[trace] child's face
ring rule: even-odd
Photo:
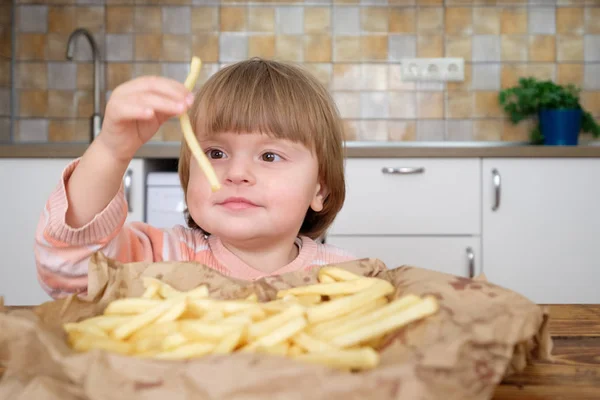
[[[187,193],[187,204],[190,213],[195,222],[205,230],[221,238],[233,242],[246,241],[279,240],[297,235],[309,207],[316,211],[322,211],[325,192],[318,181],[318,164],[315,155],[302,144],[257,133],[244,134],[222,133],[208,139],[199,138],[201,146],[205,151],[214,168],[222,188],[215,193],[211,192],[210,186],[195,159],[191,159],[190,176]]]

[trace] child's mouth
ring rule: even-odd
[[[231,197],[226,199],[222,202],[217,204],[229,209],[232,210],[244,210],[258,207],[258,205],[247,199],[242,197]]]

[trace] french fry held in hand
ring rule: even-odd
[[[316,284],[279,291],[275,300],[260,303],[256,295],[234,300],[211,299],[207,287],[201,286],[188,291],[180,291],[157,279],[143,278],[145,290],[141,297],[115,300],[108,304],[103,314],[74,323],[64,324],[70,346],[77,351],[102,350],[131,356],[164,360],[177,360],[198,358],[209,354],[258,353],[285,357],[303,362],[320,364],[346,371],[362,370],[376,367],[380,363],[376,346],[391,332],[436,313],[439,307],[436,298],[429,296],[422,297],[408,294],[393,300],[389,298],[395,288],[383,279],[359,276],[335,267],[323,267],[318,274],[319,280]]]
[[[202,150],[196,138],[188,115],[185,113],[179,116],[180,123],[185,140],[193,156],[198,162],[200,167],[206,176],[211,186],[212,191],[215,192],[220,189],[220,184],[213,168],[210,162]],[[200,73],[201,61],[199,57],[193,57],[190,66],[190,72],[187,77],[184,86],[191,92],[194,88],[198,77]]]

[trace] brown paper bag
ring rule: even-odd
[[[97,253],[90,260],[88,293],[85,298],[71,297],[42,304],[32,310],[0,311],[0,365],[8,367],[0,384],[0,399],[73,399],[108,400],[165,399],[167,395],[178,398],[244,400],[271,398],[278,399],[489,399],[498,383],[508,374],[521,371],[531,359],[547,359],[550,355],[551,341],[547,328],[548,312],[520,295],[482,280],[472,280],[424,269],[405,266],[390,271],[380,260],[368,259],[349,262],[336,265],[364,276],[373,276],[388,280],[397,288],[395,296],[408,294],[433,295],[440,301],[440,310],[436,315],[412,324],[389,335],[381,346],[381,365],[373,370],[356,373],[342,372],[277,356],[250,354],[215,355],[188,361],[163,361],[133,358],[96,350],[85,353],[75,353],[66,344],[61,324],[100,314],[109,302],[117,298],[142,295],[142,276],[158,277],[181,291],[207,283],[212,297],[225,299],[240,298],[255,292],[261,301],[272,299],[279,289],[315,283],[318,269],[265,278],[255,282],[233,280],[197,263],[171,262],[120,264]]]

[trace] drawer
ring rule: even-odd
[[[472,272],[475,276],[482,272],[481,243],[481,238],[477,236],[463,237],[405,237],[383,236],[341,236],[327,235],[326,243],[342,248],[361,258],[377,258],[384,262],[388,268],[394,268],[405,265],[429,269],[460,276],[469,277]]]
[[[428,235],[480,235],[481,194],[480,159],[452,159],[376,158],[364,159],[353,158],[346,160],[346,177],[347,195],[345,203],[330,230],[330,234],[348,234],[367,235],[371,234]]]

